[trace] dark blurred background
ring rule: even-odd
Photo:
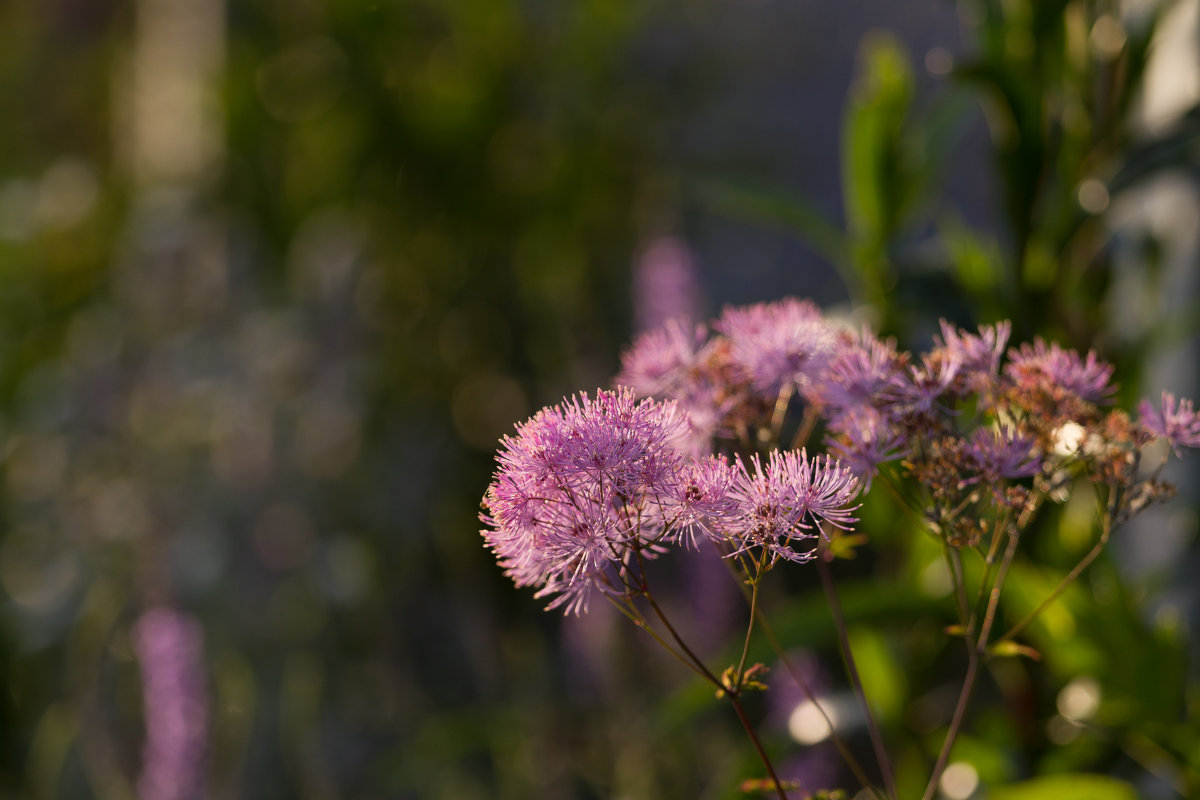
[[[1163,389],[1197,395],[1200,76],[1197,3],[1030,0],[562,2],[535,0],[145,0],[17,2],[0,5],[0,601],[0,796],[28,798],[730,798],[757,767],[732,718],[686,673],[604,609],[565,621],[505,579],[481,544],[477,516],[498,438],[543,405],[609,383],[630,336],[676,313],[706,319],[725,305],[804,295],[923,350],[942,316],[964,325],[1013,318],[1016,342],[1042,334],[1117,362],[1124,405]],[[956,757],[987,784],[1075,770],[1115,775],[1148,797],[1200,797],[1195,648],[1195,470],[1175,472],[1181,497],[1120,534],[1090,577],[1030,634],[1044,661],[998,668]],[[876,547],[843,576],[847,613],[906,785],[921,789],[961,664],[937,631],[954,617],[931,545],[896,515],[867,508],[863,525]],[[735,587],[699,555],[665,571],[673,603],[708,620],[695,634],[719,663],[745,613]],[[830,623],[806,577],[782,582],[769,600],[816,685],[840,691]],[[797,699],[782,688],[759,707],[769,745],[795,774],[855,789],[828,749],[787,724]],[[1022,603],[1077,561],[1095,534],[1071,507],[1051,517],[1014,580]],[[942,788],[954,800],[982,795],[970,782]]]

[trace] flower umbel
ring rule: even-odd
[[[675,443],[685,433],[686,423],[673,402],[638,401],[631,389],[598,391],[594,399],[583,393],[542,411],[518,427],[516,437],[504,437],[497,459],[500,465],[483,501],[484,541],[496,554],[502,566],[518,586],[538,586],[538,596],[556,596],[549,608],[565,605],[568,612],[585,611],[592,589],[619,590],[621,566],[629,548],[655,542],[662,535],[660,514],[647,513],[646,505],[674,490],[682,460]]]
[[[797,562],[807,561],[815,557],[816,533],[823,521],[844,529],[856,521],[848,505],[858,493],[858,480],[849,470],[827,456],[810,460],[805,452],[772,450],[765,465],[756,454],[751,460],[752,470],[739,461],[737,483],[734,491],[739,507],[738,516],[730,527],[731,539],[741,552],[760,546],[773,557]]]

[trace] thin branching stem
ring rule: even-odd
[[[801,422],[797,430],[791,439],[789,449],[793,450],[801,448],[806,444],[814,429],[819,419],[819,415],[814,410],[812,406],[808,405],[805,409]]]
[[[982,655],[985,651],[989,641],[990,632],[995,620],[1000,595],[1007,577],[1008,572],[1014,559],[1021,532],[1014,528],[1009,531],[1009,541],[999,568],[997,572],[996,580],[991,590],[988,607],[980,629],[979,638],[976,650]]]
[[[992,573],[999,550],[999,545],[1003,538],[1003,534],[1008,528],[1010,513],[1006,512],[1003,522],[996,520],[992,528],[992,534],[988,551],[985,558],[985,568],[968,625],[968,630],[973,631],[976,620],[982,606],[989,584],[992,579]]]
[[[921,800],[932,800],[946,766],[954,744],[961,730],[967,708],[976,682],[980,660],[986,653],[989,636],[995,618],[999,597],[1009,569],[1014,558],[1019,537],[1019,529],[1013,528],[1008,531],[1009,541],[989,595],[989,603],[982,623],[977,641],[973,644],[967,636],[968,665],[960,692],[944,742]]]
[[[765,749],[762,744],[739,699],[739,686],[726,687],[721,680],[711,672],[680,635],[657,602],[644,579],[641,594],[677,645],[693,663],[697,672],[728,697],[740,721],[766,770],[780,800],[787,800],[786,792]],[[642,555],[638,551],[637,556],[639,568],[644,566]]]
[[[1111,531],[1111,518],[1106,516],[1102,522],[1102,530],[1100,538],[1094,546],[1060,582],[1050,594],[1032,611],[1023,618],[996,641],[1000,642],[1010,641],[1023,630],[1063,593],[1087,568],[1100,554],[1107,544]]]
[[[771,761],[760,740],[740,701],[738,693],[730,692],[728,696],[742,725],[756,750],[772,782],[780,800],[788,800],[785,789],[775,771]]]
[[[965,577],[960,553],[958,549],[945,543],[943,548],[948,568],[952,577],[952,581],[960,623],[964,635],[970,635],[971,631],[966,592]]]
[[[605,597],[624,615],[632,621],[634,625],[647,633],[662,647],[691,671],[708,681],[709,676],[699,669],[682,653],[661,637],[658,633],[632,605],[627,605],[620,602],[615,598],[606,594]]]
[[[865,771],[851,752],[844,740],[838,733],[834,721],[822,705],[803,676],[798,672],[787,655],[763,612],[759,608],[758,615],[758,624],[776,656],[780,659],[793,681],[805,697],[813,706],[824,721],[830,732],[830,739],[845,763],[862,787],[873,794],[878,800],[882,800],[885,796],[882,792],[866,775]]]
[[[843,614],[837,596],[829,566],[823,557],[817,557],[816,562],[821,581],[834,621],[839,643],[849,678],[865,712],[870,737],[876,758],[888,796],[894,800],[898,798],[891,766],[878,726],[862,685],[850,645]]]
[[[789,381],[783,385],[776,399],[769,424],[769,431],[777,442],[795,389],[795,384]]]
[[[830,738],[845,763],[862,787],[868,790],[880,800],[884,798],[883,794],[867,777],[865,771],[852,753],[842,737],[838,733],[833,720],[821,703],[805,679],[795,668],[774,631],[765,613],[760,607],[754,609],[753,613],[756,623],[765,636],[772,651],[780,660],[794,683],[823,719],[830,731]],[[733,560],[722,557],[730,567],[730,574],[742,592],[748,604],[751,604],[751,594],[746,581],[742,580],[737,569],[733,568]],[[718,547],[718,555],[722,555]]]
[[[643,578],[641,589],[641,594],[678,647],[695,666],[703,677],[719,689],[724,689],[722,682],[705,665],[680,635],[672,624],[659,605]],[[639,551],[637,555],[639,567],[643,567],[643,557]]]
[[[923,796],[922,800],[932,800],[934,793],[944,771],[954,742],[961,727],[974,687],[980,658],[977,649],[969,640],[966,641],[968,654],[968,665],[946,737]]]
[[[758,605],[758,596],[759,586],[768,553],[764,550],[760,557],[754,561],[755,571],[750,578],[750,612],[745,635],[742,653],[734,677],[734,685],[740,688],[750,647],[751,639],[757,617]]]

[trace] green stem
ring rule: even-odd
[[[716,688],[724,693],[730,700],[736,713],[771,780],[780,800],[787,800],[786,793],[772,763],[745,712],[740,702],[738,685],[728,689],[704,664],[682,638],[666,616],[643,579],[642,586],[642,595],[678,646],[694,664],[694,671],[698,672]],[[643,566],[640,551],[637,555],[639,567]]]
[[[1014,557],[1019,537],[1018,530],[1009,530],[1009,541],[994,584],[991,589],[988,606],[977,641],[973,646],[967,637],[968,666],[947,734],[924,793],[922,800],[932,800],[938,784],[945,769],[953,746],[961,729],[977,677],[980,659],[985,654],[990,633],[995,617],[1001,590]]]
[[[863,788],[882,800],[883,795],[866,776],[865,772],[839,734],[832,719],[821,704],[809,685],[795,668],[788,657],[779,639],[760,607],[753,612],[757,624],[766,638],[773,652],[783,664],[789,675],[808,701],[814,706],[830,730],[830,738],[847,766]],[[741,580],[738,572],[732,565],[732,561],[728,559],[718,550],[717,554],[730,565],[730,574],[750,604],[750,593],[745,581]]]
[[[965,635],[970,635],[971,631],[965,584],[965,576],[960,553],[957,548],[944,544],[943,549],[952,580],[960,622]]]
[[[765,552],[754,562],[755,570],[754,574],[750,579],[751,586],[750,605],[750,612],[741,656],[735,674],[734,685],[740,689],[751,641],[752,634],[756,620],[758,607],[757,600],[760,581],[767,554]]]
[[[968,625],[968,629],[973,631],[975,622],[986,594],[987,587],[992,579],[992,572],[999,549],[999,544],[1002,538],[1001,532],[1007,530],[1009,521],[1007,513],[1003,526],[997,521],[992,530],[992,535],[985,561],[985,571],[980,583],[979,588]]]

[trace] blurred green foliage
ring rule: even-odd
[[[496,439],[545,402],[608,382],[630,329],[630,261],[641,240],[680,223],[700,226],[712,211],[786,229],[839,269],[854,302],[870,305],[884,330],[919,348],[938,315],[964,322],[1014,317],[1017,341],[1042,332],[1117,360],[1127,402],[1150,356],[1195,331],[1194,301],[1125,332],[1114,329],[1111,294],[1121,268],[1149,291],[1164,285],[1164,245],[1152,235],[1118,241],[1109,212],[1164,172],[1196,180],[1197,110],[1149,131],[1135,121],[1165,4],[1131,17],[1105,2],[960,2],[962,51],[925,57],[929,81],[894,35],[865,36],[844,109],[841,152],[811,155],[842,166],[842,218],[768,173],[751,182],[730,180],[714,162],[690,163],[669,138],[668,98],[712,92],[739,77],[672,65],[684,28],[720,37],[731,11],[712,1],[683,8],[663,3],[307,0],[232,3],[222,9],[220,63],[204,96],[221,145],[209,165],[162,184],[139,177],[129,106],[150,3],[51,2],[0,7],[0,94],[8,111],[0,131],[0,415],[2,423],[0,794],[31,798],[135,796],[144,731],[141,686],[129,628],[147,605],[172,603],[204,624],[211,730],[205,797],[471,798],[732,797],[755,764],[732,720],[636,634],[605,615],[563,623],[509,585],[479,545],[475,517]],[[986,781],[1021,781],[990,796],[1123,798],[1127,780],[1160,797],[1200,792],[1200,750],[1185,627],[1170,615],[1146,616],[1145,592],[1103,561],[1028,631],[1043,661],[1003,660],[983,689],[962,751]],[[871,543],[839,578],[863,671],[895,743],[901,784],[917,790],[938,743],[938,706],[962,665],[956,642],[940,632],[954,614],[937,581],[938,554],[907,519],[882,500],[863,510]],[[1011,619],[1018,619],[1091,542],[1053,518],[1013,578]],[[804,575],[767,592],[781,637],[836,663],[833,624]],[[986,121],[998,213],[981,224],[946,195],[961,144]],[[1101,705],[1087,724],[1065,720],[1055,703],[1080,675],[1094,679]],[[768,746],[784,754],[800,750],[777,720],[768,723]],[[663,565],[679,604],[690,600],[683,566]],[[1091,783],[1038,775],[1093,772]]]

